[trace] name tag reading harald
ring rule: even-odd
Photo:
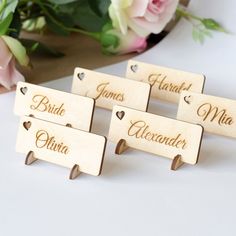
[[[96,100],[96,106],[108,109],[112,109],[114,105],[120,105],[140,110],[145,111],[147,110],[149,101],[150,93],[150,86],[149,84],[131,80],[129,80],[119,77],[102,73],[84,69],[80,68],[76,68],[74,74],[72,89],[72,93],[78,94],[83,96],[87,96]]]
[[[32,115],[37,118],[53,122],[64,125],[70,124],[74,128],[80,129],[86,131],[90,131],[94,109],[95,103],[93,99],[80,96],[44,87],[27,83],[22,82],[18,82],[16,92],[15,106],[14,108],[15,114],[22,116],[25,115]]]
[[[193,123],[200,124],[204,127],[205,131],[216,134],[236,138],[236,101],[224,98],[202,94],[187,92],[182,92],[178,109],[177,119]]]
[[[155,154],[174,159],[177,155],[181,155],[183,162],[191,164],[197,164],[202,139],[203,129],[200,125],[196,125],[172,119],[152,114],[131,109],[120,106],[115,106],[113,110],[109,133],[109,139],[113,142],[117,143],[122,139],[126,140],[126,144],[130,147]]]
[[[126,78],[146,82],[150,84],[152,88],[151,91],[151,97],[170,102],[178,103],[180,95],[182,91],[191,91],[195,92],[202,93],[204,88],[205,79],[204,75],[200,74],[196,74],[178,70],[165,67],[158,66],[136,61],[130,60],[127,67]]]
[[[102,136],[71,128],[49,122],[44,121],[34,118],[25,116],[21,118],[18,134],[16,147],[16,151],[22,153],[28,154],[32,150],[35,158],[46,161],[66,167],[71,168],[75,165],[78,165],[81,172],[97,176],[101,173],[106,143],[106,138]]]

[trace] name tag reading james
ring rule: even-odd
[[[93,115],[95,103],[93,99],[80,96],[44,87],[22,82],[18,82],[16,92],[15,106],[14,108],[15,114],[22,116],[25,115],[33,115],[34,117],[53,122],[64,125],[70,124],[74,128],[80,129],[86,131],[90,131]]]
[[[124,139],[129,147],[159,155],[173,159],[178,155],[182,155],[182,160],[186,163],[193,164],[197,164],[202,139],[203,129],[200,125],[196,125],[164,117],[127,108],[120,106],[114,106],[109,133],[109,139],[113,142],[119,142],[120,139]]]
[[[115,76],[84,69],[80,68],[76,68],[74,74],[72,89],[72,93],[75,93],[83,96],[87,96],[92,98],[96,100],[96,106],[108,109],[112,109],[114,105],[120,105],[133,108],[140,110],[145,111],[147,110],[149,101],[150,93],[150,85],[146,83],[139,82],[131,80],[127,80],[123,78]]]
[[[22,117],[19,128],[16,147],[16,151],[18,152],[27,154],[29,151],[33,151],[36,158],[66,167],[71,168],[75,165],[79,165],[80,171],[89,174],[98,176],[101,172],[106,143],[106,138],[98,135],[75,129],[52,123],[29,117]]]
[[[236,101],[224,98],[188,92],[183,92],[181,95],[180,101],[178,109],[177,119],[194,123],[200,124],[204,127],[205,131],[216,134],[236,138]]]
[[[202,93],[204,87],[205,79],[204,75],[199,74],[195,74],[183,71],[173,69],[165,67],[162,67],[145,63],[129,60],[127,69],[126,76],[129,79],[146,82],[150,84],[152,88],[151,91],[151,96],[158,99],[174,103],[178,103],[180,95],[182,91],[191,91],[195,92]]]

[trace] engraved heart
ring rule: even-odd
[[[189,96],[186,96],[184,97],[184,101],[188,104],[190,104],[192,101],[192,96],[190,94]]]
[[[83,73],[78,73],[77,76],[81,81],[84,79],[85,75],[85,73],[81,72]]]
[[[118,111],[117,113],[116,111],[116,115],[121,121],[125,115],[125,112],[123,111]]]
[[[135,65],[131,65],[131,67],[130,67],[133,72],[136,73],[138,69],[138,65],[136,63]]]
[[[29,130],[31,126],[31,122],[29,121],[23,123],[23,127],[28,131]]]
[[[23,95],[25,95],[26,94],[28,89],[26,88],[28,87],[21,87],[20,90]]]

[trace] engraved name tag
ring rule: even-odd
[[[158,66],[136,61],[130,60],[127,67],[126,78],[146,82],[150,84],[152,88],[151,91],[151,97],[170,102],[178,103],[180,95],[182,91],[190,91],[202,93],[204,87],[205,79],[204,75],[191,73],[165,67]]]
[[[204,127],[205,131],[216,134],[236,138],[236,101],[224,98],[189,92],[182,92],[178,109],[177,119],[193,123],[200,124]]]
[[[32,115],[37,118],[53,122],[64,125],[70,125],[74,128],[80,129],[86,131],[90,131],[94,109],[95,103],[93,99],[52,89],[40,86],[22,82],[18,82],[16,92],[15,106],[14,109],[15,114],[22,116],[25,115]]]
[[[149,100],[150,94],[150,85],[146,83],[130,80],[115,76],[84,69],[80,68],[76,68],[74,74],[72,89],[72,93],[90,97],[96,100],[96,106],[108,109],[112,109],[114,105],[122,105],[128,107],[134,108],[139,110],[146,111],[148,107]]]
[[[33,151],[35,158],[46,161],[66,167],[71,168],[75,165],[78,165],[81,172],[97,176],[101,173],[106,143],[106,138],[98,135],[75,129],[33,118],[25,116],[21,118],[18,134],[16,147],[16,151],[22,153],[26,154],[30,151]]]
[[[184,162],[191,164],[197,164],[202,139],[203,129],[200,125],[196,125],[172,119],[156,115],[135,110],[116,105],[113,110],[112,115],[109,133],[109,139],[113,142],[117,143],[120,139],[124,139],[129,147],[135,148],[141,150],[166,157],[173,159],[176,155],[181,155]]]

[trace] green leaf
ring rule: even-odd
[[[25,66],[27,66],[29,62],[29,59],[26,53],[26,49],[25,48],[18,40],[8,36],[4,35],[5,36],[1,36],[2,38],[5,42],[14,56],[20,64],[20,65]]]
[[[3,10],[0,13],[0,20],[2,20],[6,18],[10,13],[14,13],[17,5],[18,4],[18,0],[7,0],[5,5],[4,6]]]
[[[78,25],[83,29],[87,31],[94,32],[99,32],[101,31],[103,26],[109,21],[109,19],[108,15],[106,15],[102,17],[100,17],[93,12],[90,7],[87,0],[83,0],[77,7],[73,15],[75,25]]]
[[[57,57],[63,57],[64,55],[64,54],[50,47],[49,47],[42,43],[34,40],[25,39],[21,39],[22,44],[26,47],[28,52],[32,54],[44,55],[48,56]]]
[[[204,26],[208,29],[221,32],[226,32],[226,30],[217,22],[213,19],[209,18],[205,18],[207,19],[202,19],[201,21]]]
[[[7,32],[10,25],[12,21],[13,17],[13,13],[10,13],[4,20],[0,22],[0,35],[3,35],[7,33],[5,32]]]
[[[88,0],[89,5],[92,10],[99,16],[101,17],[108,13],[108,9],[111,3],[111,0]]]
[[[70,3],[78,1],[76,0],[49,0],[49,2],[50,2],[57,5],[61,5]]]

